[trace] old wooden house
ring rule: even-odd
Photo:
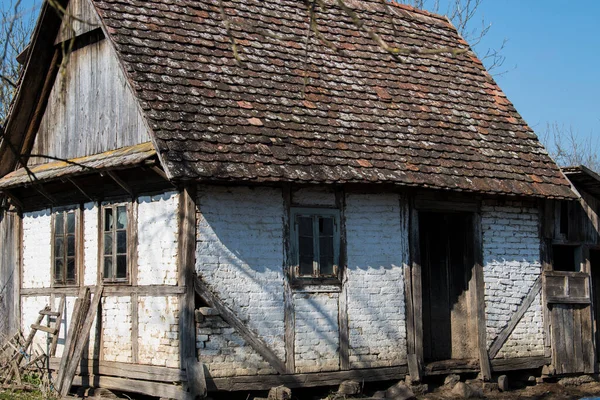
[[[84,287],[104,287],[85,358],[74,384],[100,386],[181,399],[192,384],[190,370],[201,364],[209,390],[251,390],[283,384],[293,386],[333,385],[350,378],[371,381],[479,370],[484,380],[499,372],[553,365],[559,373],[594,372],[596,365],[590,279],[598,237],[598,217],[578,211],[577,193],[448,19],[408,7],[372,0],[327,1],[310,9],[300,0],[146,0],[56,0],[66,11],[65,18],[46,2],[27,53],[22,79],[0,148],[0,189],[5,197],[1,234],[3,280],[13,279],[3,305],[13,318],[12,327],[28,330],[46,304],[64,314],[54,367],[62,354],[74,304]],[[394,55],[373,40],[374,34],[390,46],[408,50]],[[599,183],[582,180],[583,188],[593,195]],[[571,213],[591,222],[583,233]],[[44,348],[48,340],[41,334],[35,337]]]

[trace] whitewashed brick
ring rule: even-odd
[[[284,336],[283,266],[283,198],[280,190],[270,188],[220,187],[204,186],[199,188],[198,202],[200,213],[198,220],[198,238],[196,260],[196,269],[211,288],[242,320],[266,342],[281,359],[285,359]]]
[[[138,329],[139,363],[161,366],[170,366],[175,364],[179,367],[179,343],[178,339],[179,327],[179,300],[177,296],[161,297],[140,296],[138,304]]]
[[[482,210],[482,221],[484,260],[484,276],[488,347],[507,324],[531,289],[535,281],[541,275],[540,250],[540,240],[538,228],[538,209],[515,201],[498,207],[494,201],[483,205]],[[536,299],[506,343],[498,356],[506,358],[544,354],[544,334],[542,306],[540,295]]]
[[[22,288],[45,288],[50,287],[51,283],[51,211],[48,209],[39,211],[26,213],[23,216],[23,255]]]
[[[132,323],[131,320],[131,296],[122,296],[120,297],[102,297],[102,327],[104,360],[118,362],[131,362],[132,349],[131,334]]]
[[[350,351],[351,368],[369,368],[396,365],[406,362],[406,333],[403,265],[408,261],[406,252],[408,240],[408,232],[401,219],[400,197],[395,194],[349,194],[346,199],[346,221],[348,264],[348,303]]]
[[[138,285],[177,285],[177,246],[178,224],[178,194],[173,191],[159,195],[139,197],[138,204]]]
[[[339,337],[338,314],[339,293],[297,293],[293,295],[295,312],[295,364],[297,373],[321,372],[326,371],[334,371],[339,369]]]
[[[45,307],[50,305],[50,296],[23,296],[21,302],[21,324],[24,337],[28,336],[31,330],[30,326],[35,323],[39,316],[39,312],[45,308]],[[34,337],[33,348],[38,351],[40,346],[46,354],[49,349],[47,339],[48,341],[48,334],[39,330]]]
[[[295,189],[292,193],[292,202],[294,206],[323,206],[334,207],[336,206],[335,195],[333,188],[325,186],[321,186],[317,187],[310,187]]]

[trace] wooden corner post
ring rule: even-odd
[[[179,325],[180,333],[180,364],[182,369],[187,369],[188,360],[192,357],[196,357],[195,338],[195,321],[194,317],[195,301],[195,289],[194,285],[195,269],[196,231],[196,184],[186,184],[180,192],[178,214],[178,285],[185,288],[185,292],[180,296]]]
[[[485,292],[483,270],[483,242],[481,222],[481,214],[478,212],[473,214],[472,229],[474,242],[473,251],[473,268],[475,288],[474,289],[477,342],[481,374],[481,378],[486,381],[491,380],[491,365],[487,350],[487,339],[485,309]]]
[[[419,231],[419,214],[415,206],[413,199],[411,199],[409,212],[409,239],[410,261],[410,285],[407,286],[407,294],[412,295],[406,306],[412,306],[412,313],[407,311],[407,316],[412,315],[412,318],[408,320],[408,332],[409,346],[408,359],[409,371],[411,378],[415,381],[420,381],[424,362],[423,333],[423,310],[421,264],[420,234]]]

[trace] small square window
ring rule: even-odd
[[[339,271],[339,248],[340,244],[339,223],[339,211],[328,209],[291,209],[291,234],[292,270],[294,278],[298,280],[337,279]]]
[[[129,279],[129,262],[130,258],[129,239],[130,234],[129,229],[129,207],[125,204],[110,204],[102,207],[102,269],[104,282],[127,282]]]
[[[77,245],[80,240],[78,232],[79,222],[79,212],[74,208],[69,210],[60,210],[53,213],[52,261],[53,277],[53,281],[55,285],[77,285],[78,247]]]

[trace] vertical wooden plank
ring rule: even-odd
[[[138,275],[139,271],[138,258],[138,208],[139,204],[137,199],[133,198],[130,208],[128,230],[129,228],[129,241],[128,246],[130,250],[130,259],[129,263],[130,279],[131,284],[134,288],[138,286]],[[139,298],[138,294],[134,292],[131,296],[130,309],[132,325],[131,333],[132,353],[132,363],[137,364],[139,361],[139,322],[138,309]]]
[[[552,221],[553,215],[553,203],[549,200],[541,200],[538,202],[539,216],[540,247],[540,258],[542,266],[542,314],[545,334],[544,339],[545,357],[552,357],[552,352],[551,314],[546,299],[546,279],[543,271],[552,271],[551,248],[551,241],[554,231],[554,225]],[[552,212],[548,211],[552,208]]]
[[[474,260],[473,270],[475,279],[475,303],[476,313],[477,335],[477,344],[482,378],[487,381],[491,379],[491,368],[487,350],[486,320],[485,315],[485,291],[483,271],[483,241],[481,223],[481,215],[478,213],[473,214],[472,229],[474,240],[473,252]]]
[[[558,304],[553,304],[550,310],[551,320],[552,343],[552,347],[553,363],[557,374],[562,374],[564,369],[563,366],[563,361],[566,351],[564,347],[565,344],[563,339],[562,330],[562,313]]]
[[[410,376],[417,379],[421,375],[420,371],[422,368],[424,361],[423,336],[422,289],[421,262],[419,228],[419,214],[414,205],[414,199],[411,199],[410,220],[409,224],[410,228],[410,243],[411,271],[412,293],[413,320],[408,322],[413,324],[414,340],[414,353],[417,360],[419,371],[410,371]]]
[[[407,327],[407,350],[408,354],[415,354],[415,340],[413,306],[412,279],[411,256],[410,244],[411,240],[410,233],[410,204],[408,196],[404,195],[400,195],[401,225],[401,233],[407,235],[402,241],[402,248],[404,271],[406,327]]]
[[[592,307],[586,307],[581,312],[581,327],[582,337],[581,337],[583,361],[583,373],[596,373],[597,366],[596,353],[597,342],[595,345],[593,326],[593,318]]]
[[[578,373],[584,373],[583,349],[582,340],[583,339],[582,332],[582,316],[583,310],[589,308],[578,305],[572,306],[573,328],[573,371],[571,372]]]
[[[195,322],[194,318],[195,298],[194,278],[196,274],[195,269],[196,231],[196,186],[193,184],[188,184],[180,191],[178,217],[179,221],[178,236],[178,284],[186,288],[185,293],[180,296],[180,310],[179,321],[180,327],[180,362],[182,370],[186,368],[186,361],[191,357],[196,357],[195,338]]]
[[[284,246],[284,263],[283,267],[284,275],[284,332],[285,354],[285,369],[287,373],[291,374],[295,373],[295,313],[292,289],[290,284],[292,277],[291,265],[290,230],[291,185],[285,183],[282,187],[282,191],[284,210],[283,228]]]
[[[336,206],[340,212],[340,238],[339,265],[341,276],[342,289],[339,297],[338,312],[338,317],[340,353],[340,370],[350,370],[349,351],[350,346],[349,339],[348,302],[347,301],[348,296],[347,273],[347,253],[346,222],[345,213],[346,203],[345,192],[343,187],[336,187],[335,192],[335,198]]]

